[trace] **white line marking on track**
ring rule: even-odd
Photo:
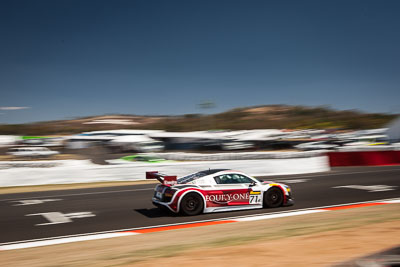
[[[383,201],[383,203],[393,204],[400,203],[400,199],[393,199],[395,200],[391,200]]]
[[[270,219],[287,217],[292,216],[302,215],[315,213],[326,212],[326,210],[322,210],[316,209],[317,210],[313,210],[297,211],[292,212],[277,214],[273,214],[257,216],[248,217],[235,219],[235,220],[240,222],[247,221],[253,221]]]
[[[338,189],[343,188],[352,189],[365,190],[369,192],[378,192],[389,191],[396,190],[394,189],[398,186],[379,185],[345,185],[341,186],[336,186],[331,188]]]
[[[135,235],[138,233],[106,233],[104,234],[87,235],[83,236],[69,237],[55,239],[49,240],[45,240],[15,244],[4,245],[0,246],[0,250],[11,250],[36,247],[53,245],[69,243],[76,242],[94,240],[110,238],[126,236]]]

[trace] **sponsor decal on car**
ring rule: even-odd
[[[249,199],[249,194],[247,193],[232,193],[230,194],[214,194],[206,195],[205,198],[207,202],[212,202],[216,204],[227,204],[233,201],[239,201],[237,202],[248,201]]]

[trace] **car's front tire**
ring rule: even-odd
[[[268,191],[264,193],[264,197],[263,201],[264,207],[269,208],[274,208],[282,206],[284,199],[283,193],[281,189],[277,187],[273,187],[268,190]]]
[[[183,198],[180,204],[180,212],[184,215],[186,215],[191,216],[200,214],[203,211],[204,205],[202,197],[197,193],[187,193]]]

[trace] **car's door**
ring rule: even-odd
[[[234,206],[243,205],[256,204],[254,201],[252,196],[252,203],[250,200],[251,184],[254,183],[254,180],[244,175],[237,173],[229,173],[216,176],[214,178],[216,184],[214,187],[216,190],[211,191],[208,197],[206,198],[210,204],[209,206]]]
[[[259,182],[253,178],[251,178],[247,176],[242,174],[236,173],[237,174],[233,174],[233,181],[246,187],[248,196],[248,200],[247,204],[252,205],[262,205],[262,196],[261,189],[259,186]]]

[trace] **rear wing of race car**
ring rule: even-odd
[[[157,171],[153,171],[149,172],[146,172],[146,179],[156,179],[161,183],[164,185],[168,186],[172,186],[176,184],[177,184],[177,176],[170,176],[162,174]]]

